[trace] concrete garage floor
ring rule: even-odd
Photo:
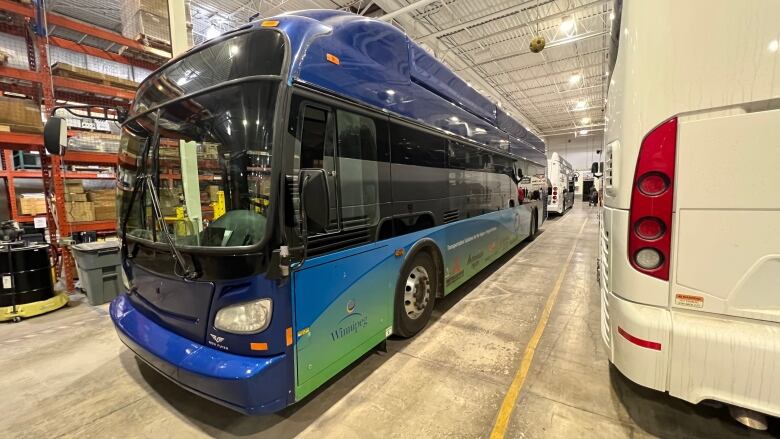
[[[273,416],[245,417],[190,394],[138,362],[116,337],[105,307],[91,307],[83,303],[20,323],[0,325],[0,438],[99,437],[191,438],[195,437],[248,438],[328,437],[341,438],[488,438],[497,418],[506,420],[506,437],[540,438],[575,437],[706,437],[763,438],[771,435],[748,430],[731,420],[726,409],[692,405],[633,384],[608,365],[599,329],[599,298],[595,275],[598,223],[595,209],[579,204],[565,216],[549,220],[534,243],[520,246],[447,298],[438,302],[432,323],[419,335],[411,340],[390,339],[385,352],[373,351],[304,401]],[[517,376],[536,334],[541,335],[522,387]],[[537,327],[546,305],[553,305],[545,328]],[[506,396],[509,389],[518,391],[516,400]],[[773,419],[769,429],[778,433],[778,423]],[[554,304],[549,298],[557,290]]]

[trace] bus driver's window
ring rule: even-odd
[[[307,106],[304,110],[300,142],[300,161],[298,169],[305,169],[310,168],[332,170],[333,144],[333,135],[332,131],[329,127],[328,120],[329,112],[320,108]]]
[[[338,231],[339,213],[337,204],[336,177],[334,157],[335,153],[335,120],[334,113],[324,108],[305,105],[301,113],[303,118],[300,135],[300,143],[296,145],[295,171],[296,175],[301,169],[322,169],[326,171],[326,176],[330,201],[330,224],[327,228],[328,232]],[[297,200],[295,206],[297,210]]]

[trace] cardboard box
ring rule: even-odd
[[[166,18],[169,16],[168,5],[168,0],[124,0],[122,3],[122,14],[132,14],[141,11],[152,13],[160,17]]]
[[[117,215],[116,204],[114,201],[100,201],[93,203],[94,209],[94,217],[96,221],[115,220],[117,219]]]
[[[218,192],[220,191],[220,187],[217,185],[208,185],[207,188],[208,195],[211,202],[216,202],[218,198]]]
[[[133,91],[137,89],[139,84],[134,81],[86,69],[61,62],[56,62],[52,67],[52,75],[80,80],[100,84],[107,85]]]
[[[23,215],[31,215],[46,214],[46,203],[44,194],[34,193],[36,194],[22,194],[19,198],[20,213]]]
[[[83,186],[82,180],[64,180],[65,189],[65,193],[85,193]]]
[[[176,212],[176,208],[184,205],[182,199],[183,192],[181,188],[161,188],[159,195],[161,210],[164,216],[175,216]]]
[[[96,202],[109,202],[115,205],[116,197],[116,189],[101,189],[99,190],[94,190],[88,191],[86,195],[89,201]]]
[[[204,159],[213,160],[218,159],[218,144],[214,143],[205,142],[201,144],[201,154]]]
[[[72,223],[94,221],[95,217],[94,207],[92,202],[65,202],[66,212],[66,217],[68,222]]]
[[[33,133],[38,134],[43,132],[43,124],[41,114],[41,107],[33,102],[32,100],[15,98],[0,97],[0,125],[7,125],[12,132]]]
[[[89,201],[86,193],[65,193],[65,201],[84,202]]]

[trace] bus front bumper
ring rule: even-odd
[[[250,415],[277,412],[288,405],[288,394],[292,395],[288,388],[290,361],[285,354],[269,357],[256,358],[231,354],[196,343],[172,332],[157,324],[136,310],[123,293],[110,303],[110,313],[120,340],[142,360],[160,373],[185,389],[214,402],[239,412]]]

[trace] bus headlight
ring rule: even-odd
[[[218,311],[216,315],[214,324],[215,328],[224,331],[239,334],[251,334],[260,332],[266,329],[270,321],[272,306],[272,300],[265,298],[228,306]]]

